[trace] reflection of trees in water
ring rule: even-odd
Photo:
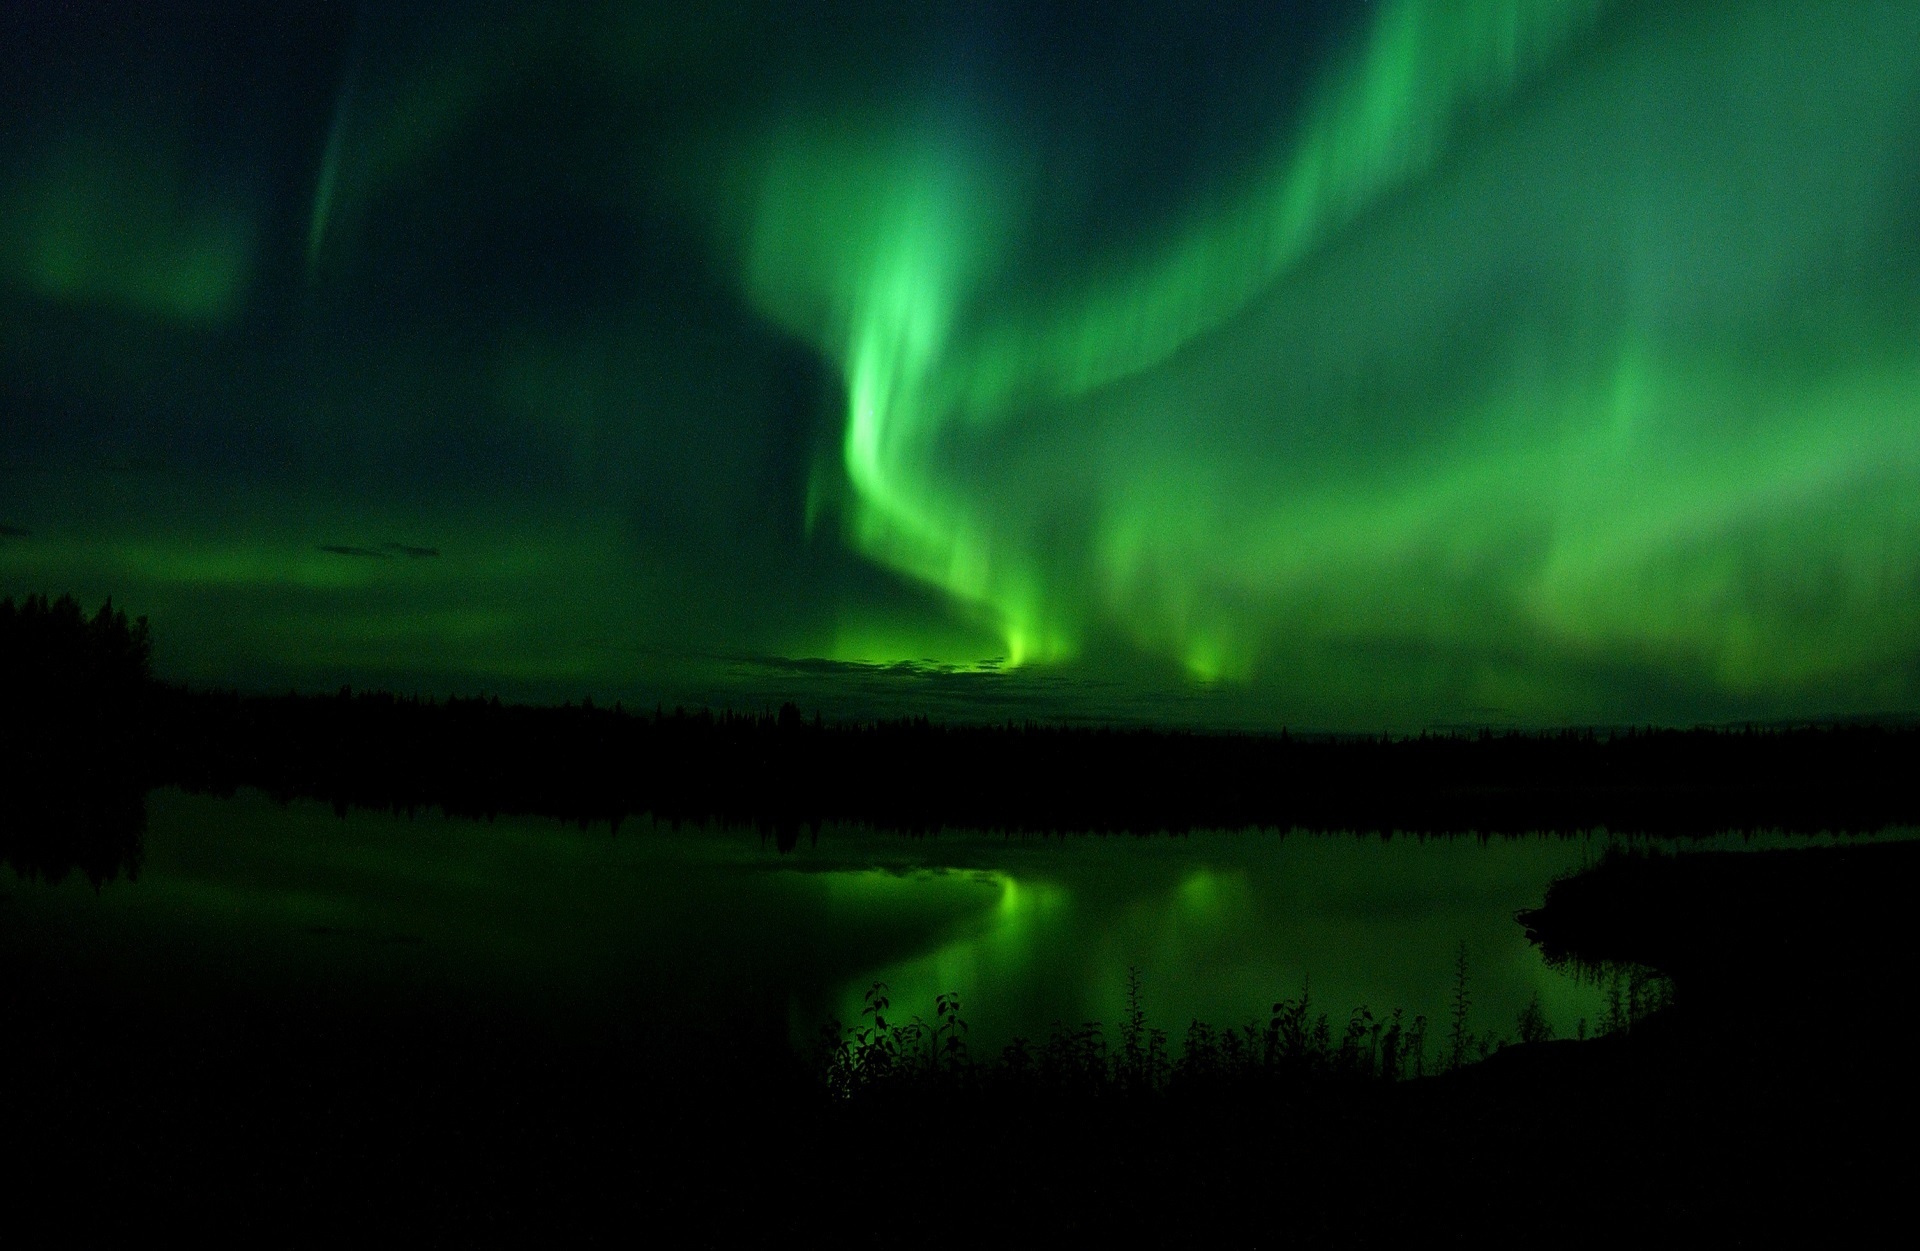
[[[146,787],[123,777],[76,775],[51,782],[15,779],[0,796],[0,859],[23,877],[55,884],[76,871],[97,888],[124,875],[130,880],[138,876],[147,824]]]

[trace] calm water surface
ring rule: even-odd
[[[1017,1034],[1042,1038],[1054,1022],[1120,1021],[1129,967],[1140,970],[1149,1020],[1177,1039],[1194,1017],[1220,1026],[1263,1019],[1275,998],[1309,992],[1339,1027],[1353,1008],[1425,1014],[1442,1035],[1460,944],[1466,948],[1473,1029],[1511,1036],[1517,1011],[1536,994],[1561,1035],[1604,1013],[1604,990],[1545,966],[1511,915],[1540,901],[1549,880],[1598,856],[1604,837],[1414,840],[1262,833],[1023,840],[951,833],[924,839],[831,828],[786,854],[749,832],[628,823],[617,833],[527,818],[489,823],[355,813],[342,820],[322,804],[279,805],[253,793],[226,800],[161,791],[150,796],[145,860],[136,882],[0,883],[0,932],[15,948],[113,982],[215,986],[224,995],[436,996],[559,1030],[608,1031],[639,1044],[666,1034],[694,1041],[736,1030],[780,1031],[804,1043],[830,1018],[858,1019],[863,992],[876,980],[890,984],[896,1017],[932,1016],[935,993],[958,991],[976,1048],[996,1048]]]

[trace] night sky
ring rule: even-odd
[[[162,677],[255,689],[385,686],[424,693],[769,708],[788,698],[842,716],[1027,717],[1341,729],[1733,720],[1920,711],[1920,14],[1911,0],[1359,0],[1249,4],[1090,0],[338,3],[7,0],[0,39],[0,594],[68,591],[151,616]]]

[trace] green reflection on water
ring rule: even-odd
[[[1111,1031],[1123,1017],[1128,969],[1140,970],[1149,1022],[1178,1038],[1195,1018],[1220,1026],[1264,1019],[1274,1000],[1309,989],[1315,1006],[1339,1022],[1364,1005],[1380,1018],[1396,1007],[1439,1023],[1447,1012],[1459,944],[1467,944],[1473,1029],[1511,1036],[1519,1009],[1536,993],[1556,1032],[1571,1036],[1581,1018],[1595,1022],[1605,1009],[1602,989],[1546,967],[1512,919],[1514,910],[1538,903],[1550,878],[1598,854],[1593,840],[1379,840],[1342,837],[1215,834],[1153,841],[1091,838],[1041,844],[950,837],[928,851],[944,857],[946,872],[843,871],[862,884],[838,895],[854,911],[880,896],[931,895],[957,879],[976,886],[976,911],[935,929],[923,949],[903,959],[876,963],[840,990],[836,1010],[842,1022],[860,1021],[864,994],[873,981],[888,984],[895,1018],[931,1017],[936,994],[958,992],[977,1048],[995,1049],[1017,1035],[1041,1037],[1054,1025],[1100,1021]]]
[[[865,994],[874,980],[889,985],[900,1016],[932,1015],[935,995],[958,990],[967,1004],[986,996],[1000,1003],[1000,1014],[1035,1007],[1034,986],[1050,959],[1071,958],[1071,948],[1060,940],[1071,935],[1072,901],[1066,888],[1038,877],[1022,881],[998,869],[901,875],[875,870],[834,873],[834,879],[860,884],[848,897],[880,892],[917,898],[949,881],[961,880],[979,900],[975,911],[935,933],[927,950],[874,969],[866,979],[848,983],[839,994],[838,1020],[860,1022]],[[982,1023],[989,1034],[997,1038],[1007,1031]]]
[[[1043,1038],[1053,1023],[1103,1022],[1112,1037],[1123,1014],[1128,968],[1140,969],[1149,1022],[1177,1040],[1193,1018],[1222,1027],[1264,1018],[1273,1001],[1310,987],[1315,1007],[1341,1024],[1355,1007],[1426,1015],[1440,1036],[1460,944],[1468,951],[1473,1030],[1512,1036],[1517,1012],[1535,994],[1561,1036],[1603,1015],[1604,991],[1545,967],[1511,914],[1539,902],[1550,879],[1599,855],[1604,839],[1419,840],[1264,834],[1034,840],[958,835],[922,840],[836,829],[792,855],[739,831],[628,825],[619,835],[529,819],[489,823],[357,813],[342,821],[320,804],[276,805],[258,794],[223,800],[157,791],[151,798],[146,860],[139,880],[106,885],[0,883],[0,945],[22,969],[73,979],[101,994],[208,995],[216,1010],[262,996],[427,999],[651,1048],[708,1046],[720,1037],[809,1042],[829,1017],[855,1023],[870,984],[889,984],[895,1019],[932,1018],[937,993],[959,992],[976,1054],[991,1054],[1015,1035]]]

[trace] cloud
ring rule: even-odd
[[[388,541],[377,547],[347,544],[319,544],[316,550],[329,554],[366,559],[390,560],[400,557],[411,559],[437,558],[442,554],[437,547],[417,546]]]
[[[357,558],[387,560],[393,559],[392,553],[370,547],[334,544],[324,544],[317,547],[319,551],[330,554]]]

